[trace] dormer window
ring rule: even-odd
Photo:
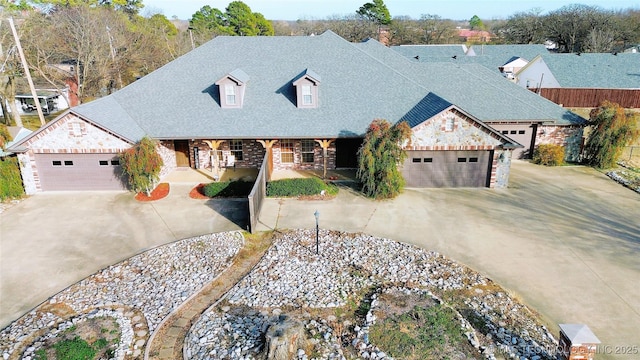
[[[247,80],[249,80],[249,76],[243,71],[239,69],[236,69],[217,81],[215,84],[218,85],[219,90],[220,106],[223,108],[242,108]]]
[[[311,85],[302,85],[302,93],[303,105],[311,105],[313,104],[313,100],[312,91]]]
[[[226,84],[225,87],[226,104],[229,105],[236,105],[236,86],[233,84]]]
[[[296,89],[296,102],[298,108],[317,108],[319,103],[318,99],[320,79],[319,75],[307,68],[303,73],[298,76],[293,82],[293,84]]]

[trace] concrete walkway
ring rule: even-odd
[[[354,232],[360,231],[409,243],[438,251],[483,273],[515,293],[544,316],[553,332],[557,333],[556,323],[587,323],[607,347],[600,348],[609,352],[640,345],[640,195],[620,186],[594,170],[582,167],[545,168],[522,162],[513,162],[510,188],[505,190],[477,189],[409,189],[395,200],[376,202],[344,189],[336,199],[325,201],[301,201],[290,199],[267,199],[260,215],[261,230],[292,228],[311,228],[315,226],[314,210],[320,211],[320,225],[324,228]],[[0,214],[0,328],[52,295],[102,268],[150,248],[180,239],[208,233],[242,229],[246,224],[246,202],[201,200],[189,199],[188,192],[196,183],[173,183],[169,197],[152,203],[137,203],[129,192],[67,192],[38,194]],[[639,354],[631,354],[626,358],[639,359]]]
[[[248,205],[247,201],[209,200],[197,200],[189,198],[189,191],[198,183],[178,182],[171,184],[170,195],[164,199],[147,203],[137,202],[129,192],[54,192],[37,194],[8,209],[0,215],[0,328],[2,328],[54,294],[103,268],[151,248],[178,240],[209,233],[245,229],[248,220],[246,214]]]
[[[557,323],[586,323],[605,345],[613,346],[602,350],[615,352],[615,346],[640,346],[640,236],[640,195],[615,183],[599,172],[586,167],[566,167],[548,168],[517,161],[513,164],[510,188],[505,190],[477,189],[409,189],[392,201],[372,201],[343,188],[337,198],[327,201],[300,201],[292,199],[267,199],[260,215],[260,229],[311,228],[315,226],[314,210],[320,211],[320,227],[330,229],[366,233],[409,243],[437,251],[477,270],[509,289],[542,314],[553,333],[558,334]],[[632,354],[629,358],[638,359],[640,354]]]

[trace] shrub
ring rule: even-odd
[[[9,157],[4,159],[0,159],[0,202],[8,199],[19,198],[24,195],[24,191],[18,160],[16,157]]]
[[[319,195],[323,190],[328,194],[333,195],[337,194],[338,190],[337,186],[327,184],[322,180],[316,177],[309,178],[297,178],[272,181],[267,184],[267,196],[276,197],[291,197],[309,195]]]
[[[562,165],[564,161],[565,154],[565,150],[563,146],[552,144],[539,144],[535,149],[533,155],[533,163],[538,164],[550,166],[555,166]]]
[[[245,197],[249,195],[253,186],[254,182],[240,180],[242,181],[234,181],[218,182],[210,183],[204,186],[203,190],[204,194],[208,197]]]
[[[589,122],[592,130],[586,142],[584,152],[585,162],[591,166],[599,168],[611,168],[615,166],[625,147],[633,142],[640,137],[640,128],[637,128],[638,114],[626,113],[620,105],[605,100],[596,108],[591,111]]]
[[[134,192],[144,192],[149,196],[156,183],[159,179],[159,175],[163,164],[162,158],[156,148],[157,142],[147,137],[143,137],[140,141],[130,148],[120,154],[120,160],[123,171],[127,176],[129,185]]]
[[[96,354],[96,352],[93,347],[89,345],[86,341],[77,336],[72,339],[68,339],[55,344],[54,346],[56,354],[56,358],[62,360],[88,360],[93,359]]]

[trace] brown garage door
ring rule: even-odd
[[[492,151],[408,151],[408,157],[404,164],[402,172],[405,178],[407,187],[485,187],[489,185],[490,171],[490,162]]]
[[[122,171],[119,165],[117,154],[35,154],[36,164],[43,191],[70,190],[123,190],[124,188],[121,175]]]

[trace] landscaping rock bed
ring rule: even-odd
[[[84,317],[89,316],[96,311],[110,310],[127,315],[128,308],[138,311],[141,315],[130,314],[133,328],[138,333],[128,345],[127,355],[142,355],[145,342],[163,318],[178,307],[189,297],[215,278],[230,265],[233,258],[243,244],[243,236],[238,232],[231,232],[199,236],[156,248],[135,256],[98,272],[62,291],[0,331],[0,352],[4,359],[17,358],[36,338],[56,329],[66,322],[80,321]]]
[[[500,352],[500,357],[554,358],[557,342],[531,311],[485,277],[434,252],[389,240],[364,235],[321,231],[319,253],[315,255],[315,231],[299,230],[279,234],[259,264],[230,291],[222,304],[211,308],[196,322],[185,340],[185,353],[188,358],[200,359],[211,358],[249,359],[258,358],[265,347],[263,336],[269,324],[281,316],[290,316],[304,323],[312,343],[309,348],[296,349],[298,358],[337,359],[345,358],[347,353],[364,358],[389,359],[385,351],[369,341],[366,328],[376,320],[371,311],[352,320],[337,316],[340,310],[365,301],[375,308],[375,296],[364,296],[372,289],[377,292],[386,291],[424,292],[459,312],[461,323],[471,344],[477,349],[478,355],[490,359]]]

